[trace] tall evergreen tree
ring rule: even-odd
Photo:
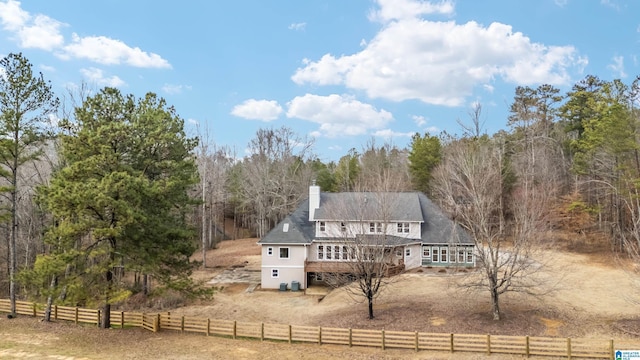
[[[442,156],[442,146],[439,138],[425,133],[423,137],[417,133],[412,138],[408,159],[411,178],[415,189],[428,194],[430,193],[430,184],[432,177],[432,170],[440,163]]]
[[[117,89],[105,88],[95,96],[86,99],[82,107],[75,110],[76,123],[66,123],[68,133],[61,137],[61,155],[67,165],[55,174],[49,186],[41,189],[41,199],[46,209],[52,213],[57,225],[48,231],[47,239],[57,250],[51,254],[41,258],[41,263],[63,263],[76,269],[74,275],[63,277],[75,302],[100,304],[103,308],[101,327],[110,327],[109,313],[111,304],[126,298],[130,293],[122,284],[115,269],[133,270],[152,275],[167,286],[187,290],[193,289],[189,277],[192,266],[188,259],[195,249],[195,232],[186,222],[186,213],[194,202],[187,192],[199,181],[193,154],[197,141],[185,136],[183,122],[172,108],[152,93],[139,100],[131,95],[123,96]]]
[[[17,214],[19,185],[18,180],[18,170],[25,164],[35,160],[39,157],[41,152],[39,147],[46,138],[47,130],[48,116],[56,112],[59,102],[53,92],[49,83],[44,80],[42,74],[34,74],[31,63],[20,53],[16,54],[11,53],[0,60],[0,107],[0,163],[3,167],[0,171],[0,177],[7,179],[9,197],[10,227],[8,243],[9,247],[10,309],[10,317],[16,316],[16,287],[17,259],[16,242],[19,223]]]

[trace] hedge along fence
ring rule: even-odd
[[[352,329],[246,322],[171,315],[170,313],[152,314],[132,312],[111,311],[111,325],[119,327],[140,327],[150,331],[169,330],[234,338],[246,338],[302,343],[333,344],[351,346],[410,349],[417,351],[426,350],[455,352],[494,353],[543,356],[565,357],[569,359],[580,358],[614,359],[614,340],[556,338],[519,336],[459,334],[428,333],[420,332],[379,330]],[[53,306],[51,315],[52,319],[99,325],[101,313],[99,310],[60,306]],[[44,315],[44,305],[34,303],[18,301],[15,308],[18,314],[40,317]],[[0,312],[10,312],[10,300],[0,299]]]

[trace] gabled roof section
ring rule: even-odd
[[[419,198],[419,193],[413,192],[344,192],[342,193],[321,193],[320,204],[320,208],[315,211],[314,219],[318,221],[373,221],[396,222],[404,221],[411,222],[420,222],[424,221],[423,214]]]
[[[283,220],[263,237],[258,243],[261,244],[306,244],[311,242],[315,234],[313,222],[308,221],[309,209],[308,200],[306,200],[301,202],[295,211]]]
[[[422,193],[418,193],[421,208],[426,221],[422,224],[422,244],[457,244],[472,245],[473,241],[462,227],[447,217],[441,209]]]

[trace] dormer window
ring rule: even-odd
[[[326,230],[326,223],[323,221],[322,220],[319,224],[319,228],[320,232],[325,232]]]
[[[369,226],[370,226],[369,232],[372,233],[382,233],[382,223],[378,222],[370,222]]]
[[[406,222],[401,222],[403,223],[397,223],[397,233],[409,233],[410,225],[410,224]]]
[[[341,232],[346,232],[347,228],[346,230],[346,224],[345,222],[341,222],[340,225]]]

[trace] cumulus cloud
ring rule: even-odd
[[[382,129],[384,130],[379,130],[373,133],[374,136],[379,137],[385,138],[390,139],[388,138],[403,137],[411,137],[416,133],[414,132],[397,132],[390,129]]]
[[[232,109],[231,114],[235,116],[253,120],[269,121],[276,120],[283,111],[282,107],[274,100],[262,100],[250,99],[245,101],[241,104],[237,105]]]
[[[623,78],[627,77],[627,75],[624,68],[624,57],[622,56],[614,56],[612,59],[613,62],[606,67],[616,73],[616,76]]]
[[[485,26],[472,21],[462,24],[451,21],[433,21],[422,19],[420,15],[436,13],[453,13],[452,2],[431,3],[413,0],[378,0],[380,8],[376,13],[376,19],[392,19],[358,53],[335,56],[329,53],[316,60],[303,59],[303,64],[291,77],[296,84],[331,85],[343,85],[349,88],[364,91],[369,97],[400,101],[415,99],[430,104],[452,106],[460,106],[476,87],[492,83],[497,78],[519,85],[533,85],[541,83],[560,85],[571,83],[570,72],[576,69],[580,72],[586,64],[586,58],[580,57],[574,46],[549,46],[534,42],[522,33],[513,31],[510,25],[495,23]]]
[[[101,86],[116,87],[120,87],[126,85],[126,84],[122,79],[115,75],[110,77],[104,75],[103,71],[100,69],[91,67],[93,68],[86,68],[80,69],[81,74],[86,78],[89,83],[94,83]]]
[[[289,31],[290,30],[301,31],[305,30],[306,26],[306,22],[301,22],[299,23],[293,23],[288,26]]]
[[[162,91],[169,94],[177,94],[181,93],[186,90],[191,90],[192,88],[191,86],[187,85],[163,84]]]
[[[288,103],[287,117],[310,121],[319,124],[320,128],[311,135],[316,136],[336,137],[343,135],[349,136],[366,134],[370,130],[381,129],[394,119],[392,114],[382,109],[378,110],[372,105],[361,102],[350,96],[333,94],[325,96],[310,94],[296,97]]]
[[[70,26],[43,14],[33,15],[22,9],[20,1],[9,0],[0,4],[0,23],[3,29],[9,32],[21,48],[35,48],[53,52],[59,57],[66,60],[73,58],[86,59],[100,64],[111,65],[123,64],[136,67],[147,68],[171,68],[169,62],[157,54],[144,51],[137,47],[132,47],[119,40],[101,36],[92,36],[82,37],[74,33],[70,42],[66,42],[60,28]]]
[[[413,114],[412,119],[416,124],[419,127],[426,125],[427,121],[427,120],[424,116],[418,115],[414,115]]]
[[[103,36],[95,36],[81,37],[74,33],[70,44],[64,46],[62,53],[57,54],[61,57],[66,59],[70,57],[90,60],[97,63],[108,65],[124,64],[136,67],[147,68],[171,68],[170,64],[158,54],[146,52],[137,47],[131,47],[119,40],[113,39]]]
[[[35,48],[50,51],[60,46],[64,43],[64,38],[60,32],[60,28],[67,25],[45,15],[39,14],[33,16],[22,9],[19,1],[10,0],[6,2],[0,2],[0,22],[5,30],[12,32],[20,47],[25,48]]]

